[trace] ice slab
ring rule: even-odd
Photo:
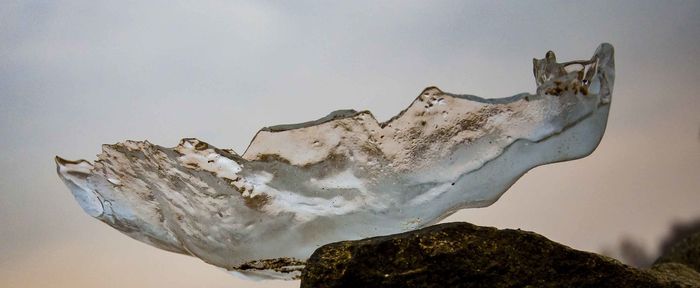
[[[293,279],[299,277],[305,261],[316,248],[330,242],[403,232],[433,224],[460,209],[487,206],[493,203],[524,173],[535,166],[585,157],[596,148],[605,130],[614,80],[613,46],[602,43],[590,60],[558,63],[550,50],[543,59],[533,59],[537,90],[535,94],[524,93],[502,99],[485,99],[475,96],[446,93],[435,87],[426,88],[407,108],[391,119],[380,124],[369,111],[340,110],[316,121],[262,128],[243,155],[192,138],[184,139],[176,147],[166,148],[143,141],[130,141],[104,146],[96,161],[68,161],[56,156],[59,174],[85,212],[133,238],[165,250],[194,256],[224,269],[256,279]]]

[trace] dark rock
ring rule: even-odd
[[[662,263],[653,266],[652,268],[646,271],[654,276],[662,283],[675,283],[675,285],[669,285],[669,287],[700,287],[700,273],[685,265],[678,263]]]
[[[681,263],[699,272],[700,272],[700,231],[683,239],[674,245],[672,245],[668,252],[660,257],[654,264],[669,263]]]
[[[610,258],[592,253],[578,251],[552,241],[538,234],[517,230],[502,230],[463,223],[446,223],[406,233],[354,241],[346,241],[329,244],[318,249],[310,258],[302,275],[301,287],[604,287],[700,287],[700,274],[680,264],[659,265],[652,270],[642,270],[630,267]]]

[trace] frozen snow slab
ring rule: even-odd
[[[524,93],[502,99],[485,99],[475,96],[446,93],[434,87],[427,88],[405,109],[392,119],[379,123],[369,111],[341,110],[315,121],[264,128],[258,132],[243,155],[227,149],[220,149],[197,139],[183,139],[176,147],[168,148],[141,141],[130,141],[104,146],[96,161],[70,161],[55,157],[59,174],[85,212],[133,238],[166,250],[198,257],[206,262],[247,277],[290,279],[298,278],[305,261],[315,249],[326,243],[402,232],[430,225],[460,209],[487,206],[495,202],[519,177],[535,166],[585,157],[596,148],[605,130],[614,82],[613,46],[603,43],[589,60],[557,63],[552,51],[533,63],[538,88],[535,94]]]

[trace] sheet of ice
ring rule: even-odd
[[[491,205],[525,172],[539,165],[585,157],[596,148],[605,130],[614,80],[613,47],[602,43],[590,60],[557,63],[553,52],[548,52],[544,59],[533,60],[537,89],[535,94],[525,93],[502,99],[484,99],[477,96],[450,94],[433,87],[427,88],[404,110],[390,120],[379,123],[369,111],[338,110],[321,119],[305,123],[262,128],[243,155],[217,148],[197,139],[184,139],[175,148],[166,148],[143,141],[130,141],[104,146],[96,161],[69,161],[57,157],[58,173],[84,210],[90,215],[136,239],[166,250],[198,257],[208,263],[254,278],[297,278],[305,261],[317,247],[330,242],[403,232],[432,224],[462,208],[481,207]]]

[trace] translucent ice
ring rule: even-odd
[[[596,148],[605,130],[614,80],[613,47],[603,43],[590,60],[558,63],[550,51],[543,60],[534,59],[534,72],[538,88],[535,94],[525,93],[502,99],[484,99],[476,96],[445,93],[434,87],[425,89],[408,107],[390,120],[379,123],[369,111],[338,110],[319,120],[299,124],[268,127],[259,131],[242,156],[230,150],[216,148],[200,140],[184,139],[173,149],[145,142],[129,141],[105,146],[97,161],[69,161],[57,157],[58,173],[84,210],[90,215],[136,239],[166,250],[198,257],[206,262],[250,277],[291,279],[299,276],[305,260],[319,246],[330,242],[402,232],[432,224],[462,208],[481,207],[491,205],[526,171],[539,165],[585,157]]]

